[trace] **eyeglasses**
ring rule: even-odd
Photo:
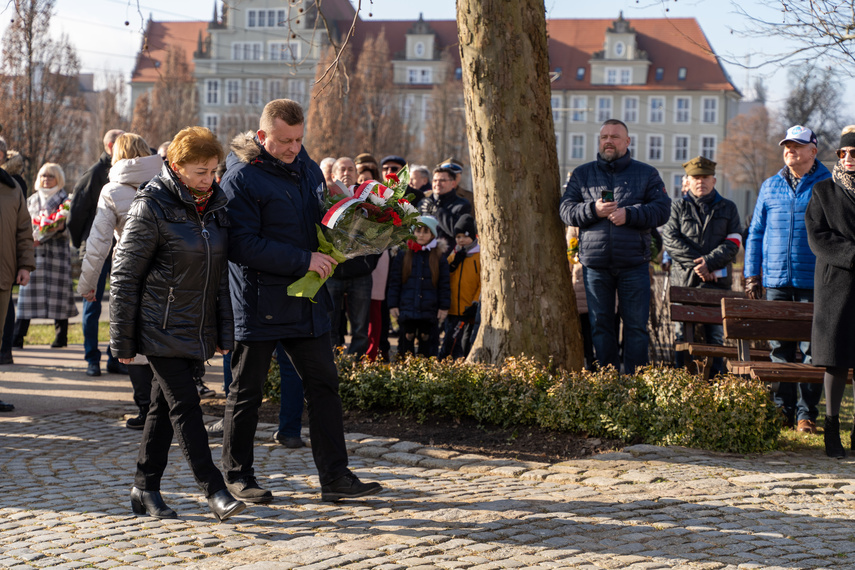
[[[396,173],[400,171],[401,167],[397,165],[386,165],[382,166],[382,168],[383,173],[384,172],[388,171],[392,173]]]
[[[46,174],[41,174],[41,178],[53,179],[57,178],[52,174],[49,174],[45,173]]]
[[[836,153],[838,157],[838,158],[842,159],[846,157],[847,155],[851,158],[855,159],[855,149],[839,149]]]
[[[451,182],[451,179],[445,178],[434,178],[433,181],[435,183],[446,183]]]

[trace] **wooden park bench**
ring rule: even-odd
[[[704,377],[708,377],[713,358],[737,359],[738,351],[736,347],[696,342],[694,336],[694,325],[699,324],[722,324],[721,304],[723,299],[737,298],[744,299],[744,293],[736,291],[672,286],[669,291],[671,321],[684,323],[684,341],[675,343],[675,350],[679,352],[687,352],[696,363],[699,371],[703,369]],[[751,349],[751,359],[757,361],[770,360],[768,350]]]
[[[731,373],[750,377],[771,384],[772,391],[777,391],[778,382],[797,382],[822,383],[825,369],[802,363],[757,362],[748,348],[750,340],[810,341],[813,312],[813,303],[724,298],[721,302],[725,338],[737,340],[738,356],[736,360],[728,360],[728,368]],[[850,369],[850,380],[853,373]]]

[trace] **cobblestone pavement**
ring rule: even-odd
[[[353,469],[362,479],[381,481],[385,493],[367,499],[322,504],[310,450],[288,450],[269,441],[273,426],[261,426],[256,447],[256,472],[277,498],[270,506],[251,506],[241,515],[225,523],[216,523],[175,446],[162,489],[167,503],[179,512],[180,520],[163,521],[130,513],[129,494],[140,433],[122,428],[121,406],[0,420],[0,568],[181,568],[264,570],[299,568],[397,569],[402,568],[620,568],[643,569],[670,568],[855,568],[855,463],[812,455],[779,453],[762,456],[718,455],[683,449],[634,446],[622,451],[550,466],[468,455],[363,434],[348,434]],[[216,460],[220,459],[220,440],[211,441]]]

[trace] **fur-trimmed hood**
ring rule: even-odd
[[[237,135],[231,140],[230,149],[241,162],[248,164],[260,156],[262,152],[262,148],[257,141],[256,134],[252,131],[248,131]]]
[[[15,150],[9,150],[7,153],[7,160],[1,167],[9,174],[13,176],[22,174],[24,169],[24,163],[23,156]]]

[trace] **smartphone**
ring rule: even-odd
[[[603,190],[602,193],[602,201],[605,202],[613,202],[614,200],[614,192],[611,190]]]

